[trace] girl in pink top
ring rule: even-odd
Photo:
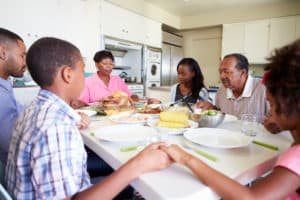
[[[300,110],[300,39],[291,44],[275,51],[275,55],[269,58],[270,63],[266,67],[267,72],[265,75],[264,80],[267,90],[267,98],[270,104],[271,119],[283,130],[288,130],[291,132],[295,142],[291,148],[280,157],[273,170],[269,175],[256,182],[249,188],[244,186],[213,169],[200,160],[184,151],[176,145],[166,146],[160,147],[175,161],[191,169],[201,181],[210,187],[223,199],[279,199],[300,200]]]
[[[85,83],[85,87],[78,101],[72,103],[72,107],[76,108],[81,107],[90,103],[98,102],[102,99],[110,95],[115,91],[122,91],[126,93],[134,99],[138,98],[136,95],[132,95],[131,91],[129,90],[127,86],[121,78],[117,76],[111,74],[113,67],[114,58],[111,52],[103,50],[98,52],[94,55],[94,59],[97,70],[97,73],[90,77],[86,79]]]

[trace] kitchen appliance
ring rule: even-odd
[[[129,90],[134,94],[140,97],[143,97],[144,95],[144,86],[141,84],[129,84],[127,85]]]
[[[164,86],[170,86],[178,82],[177,75],[177,65],[179,62],[183,57],[183,50],[182,46],[183,44],[182,37],[170,33],[164,32],[163,33],[162,56],[162,64],[161,79],[162,77],[161,85]]]
[[[147,94],[147,89],[150,87],[159,87],[161,83],[161,62],[162,54],[161,49],[154,48],[145,46],[143,49],[144,57],[143,56],[144,62],[144,66],[143,70],[144,78],[144,84],[146,91],[146,96]]]
[[[109,51],[114,55],[115,59],[115,65],[112,72],[114,75],[118,75],[124,79],[128,78],[127,79],[128,82],[133,82],[142,84],[142,64],[143,66],[142,57],[142,47],[144,47],[140,44],[130,42],[117,39],[108,37],[104,37],[104,48]]]

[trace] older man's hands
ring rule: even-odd
[[[213,109],[217,109],[217,107],[211,103],[207,101],[202,101],[204,102],[198,102],[195,104],[196,108],[200,108],[204,110]]]

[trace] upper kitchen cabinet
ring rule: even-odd
[[[258,21],[246,23],[245,32],[245,55],[249,60],[250,63],[265,63],[266,61],[266,57],[268,53],[268,47],[269,27],[269,22],[264,20],[262,21]]]
[[[238,53],[243,53],[248,59],[250,63],[255,63],[259,64],[268,62],[265,60],[275,48],[281,47],[295,40],[300,37],[300,16],[294,16],[290,17],[285,17],[262,20],[256,21],[252,21],[243,23],[227,24],[223,25],[222,52],[222,56],[226,55],[226,54],[235,52]]]
[[[101,16],[102,26],[102,33],[108,36],[130,41],[149,45],[155,47],[161,47],[161,23],[152,20],[122,8],[114,5],[103,0]]]
[[[161,48],[162,46],[162,32],[161,23],[155,21],[144,17],[145,26],[146,26],[144,30],[145,30],[145,34],[144,35],[145,39],[144,40],[144,44],[155,47],[157,47]]]
[[[232,53],[240,53],[245,55],[248,59],[250,63],[263,63],[268,50],[268,44],[267,40],[268,36],[268,22],[263,20],[264,21],[258,21],[246,23],[227,24],[223,25],[222,51],[222,56]]]
[[[142,18],[136,14],[114,5],[104,1],[102,5],[102,31],[105,35],[131,41],[142,43],[144,38],[143,39],[143,34],[139,34],[144,31],[142,28],[143,22]]]
[[[295,23],[296,19],[295,17],[284,17],[280,18],[270,19],[270,41],[269,50],[271,51],[276,48],[281,47],[295,40],[297,38],[295,37],[296,31],[296,27]]]
[[[222,57],[223,57],[228,54],[233,53],[240,53],[244,54],[245,52],[244,46],[245,40],[245,24],[243,23],[239,23],[235,24],[224,24],[223,26],[223,30],[222,49]]]

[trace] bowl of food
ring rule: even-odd
[[[225,113],[221,112],[222,111],[212,110],[206,110],[202,112],[197,112],[191,113],[191,119],[198,122],[199,123],[199,127],[216,127],[222,123],[225,117]]]

